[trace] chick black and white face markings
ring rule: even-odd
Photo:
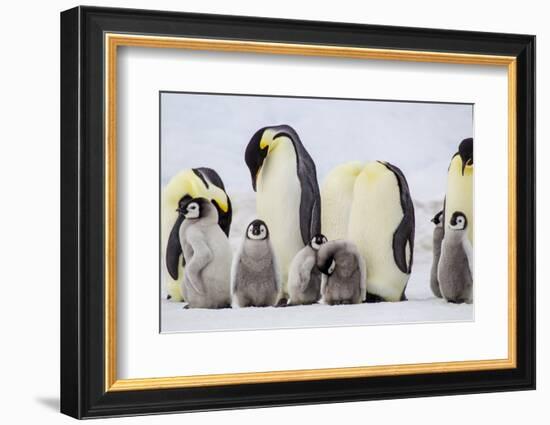
[[[204,198],[192,198],[188,196],[184,196],[180,201],[178,205],[177,212],[186,219],[198,219],[202,217],[202,212],[204,207],[206,203],[211,202]]]
[[[336,267],[336,263],[334,259],[332,259],[331,263],[327,271],[327,273],[329,276],[332,275]]]
[[[432,218],[431,222],[433,222],[436,227],[442,227],[443,225],[443,210],[441,210]]]
[[[321,234],[317,234],[319,235],[315,235],[310,242],[310,246],[316,251],[320,248],[321,245],[327,242],[327,238],[323,235]]]
[[[256,220],[252,221],[249,225],[247,229],[247,238],[251,240],[263,240],[268,238],[269,234],[267,226],[262,220]]]
[[[333,274],[336,267],[336,263],[334,257],[335,256],[330,255],[326,260],[319,269],[323,274],[330,276]]]
[[[463,213],[459,211],[456,211],[452,214],[449,225],[450,229],[455,230],[462,230],[466,229],[467,225],[467,221],[466,217]]]
[[[188,219],[196,219],[200,217],[200,207],[198,202],[193,201],[188,204],[184,213],[185,217]]]

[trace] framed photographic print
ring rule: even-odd
[[[61,13],[61,159],[62,165],[61,412],[83,418],[529,389],[535,388],[535,40],[533,36],[119,9],[79,7]]]

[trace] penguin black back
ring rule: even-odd
[[[382,164],[386,166],[389,170],[393,172],[396,177],[399,188],[400,196],[400,201],[403,212],[403,219],[395,231],[393,237],[393,250],[395,263],[403,273],[410,274],[412,269],[414,248],[415,226],[415,219],[414,206],[410,194],[408,184],[404,175],[399,168],[387,162],[379,161]],[[410,255],[408,265],[406,253],[408,241],[410,251]]]

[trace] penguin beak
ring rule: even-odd
[[[215,186],[211,185],[210,188],[211,193],[210,194],[211,200],[215,202],[224,213],[227,213],[229,208],[228,202],[228,198],[225,192],[221,189]]]
[[[253,136],[247,146],[245,153],[245,161],[249,169],[251,175],[253,191],[256,191],[256,186],[257,176],[267,155],[269,148],[268,143],[264,140],[263,135],[266,129],[259,129]]]

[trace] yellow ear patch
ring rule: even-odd
[[[266,147],[270,145],[271,140],[266,137],[266,133],[269,131],[265,130],[260,141],[260,149],[262,149],[262,150]]]

